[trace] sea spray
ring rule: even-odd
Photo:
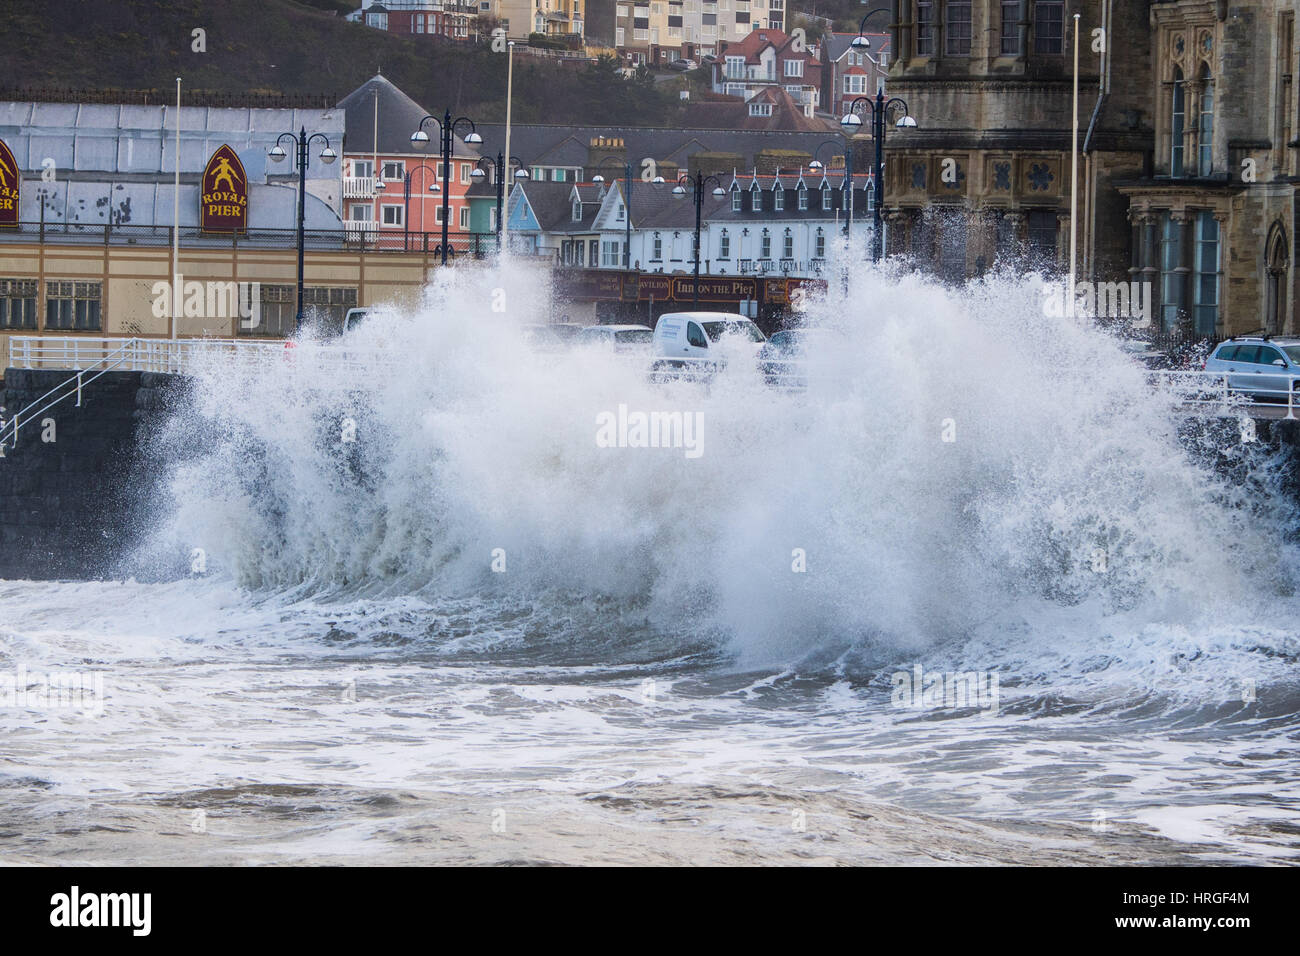
[[[836,286],[804,318],[835,333],[810,342],[810,388],[794,394],[769,388],[752,362],[732,361],[712,384],[651,383],[646,360],[578,349],[562,354],[532,352],[519,328],[555,317],[538,267],[514,263],[438,272],[421,306],[378,315],[347,338],[348,359],[309,342],[270,363],[200,367],[191,401],[159,439],[159,454],[194,433],[209,436],[200,455],[177,456],[155,542],[207,552],[213,565],[249,588],[309,593],[534,596],[557,602],[612,601],[664,629],[725,635],[744,659],[778,659],[828,646],[874,644],[911,650],[963,635],[980,622],[1035,604],[1105,613],[1151,607],[1172,620],[1290,586],[1295,562],[1280,532],[1282,509],[1257,500],[1251,516],[1232,504],[1224,478],[1186,454],[1178,440],[1179,415],[1108,336],[1077,320],[1044,314],[1042,279],[999,275],[954,290],[896,270],[856,270],[845,296]],[[620,408],[678,410],[708,421],[707,453],[695,458],[600,446],[592,433],[599,414]],[[806,570],[791,571],[791,549],[804,550]],[[506,574],[491,569],[497,551],[508,556]]]

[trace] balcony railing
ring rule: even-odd
[[[372,242],[380,228],[379,222],[374,220],[344,220],[343,224],[346,237],[350,241]]]
[[[343,177],[343,194],[345,198],[373,198],[375,194],[375,177]]]

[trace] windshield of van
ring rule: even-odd
[[[765,341],[761,331],[753,324],[749,322],[723,321],[702,322],[704,329],[710,341],[716,342],[725,334],[739,334],[746,337],[749,341],[760,343]]]

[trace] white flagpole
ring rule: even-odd
[[[180,148],[181,113],[181,77],[176,77],[177,101],[175,129],[173,228],[172,277],[172,298],[170,338],[174,340],[177,336],[178,318],[177,311],[182,291],[177,287],[180,281],[179,264],[179,198],[181,153]]]
[[[1074,23],[1073,108],[1070,202],[1071,206],[1070,221],[1070,260],[1069,271],[1067,315],[1073,317],[1075,313],[1075,297],[1077,250],[1077,197],[1078,175],[1079,95],[1079,42],[1080,14],[1073,14]]]
[[[514,41],[508,41],[508,65],[506,119],[503,161],[504,169],[497,169],[497,177],[504,177],[502,187],[505,198],[502,205],[501,216],[502,255],[508,248],[508,207],[509,195],[514,183],[514,178],[511,172],[511,123],[513,60]]]

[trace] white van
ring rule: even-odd
[[[368,308],[353,308],[348,310],[344,318],[343,327],[343,333],[346,334],[354,329],[366,319],[372,310]]]
[[[698,359],[719,358],[719,347],[731,341],[745,342],[756,350],[766,341],[764,335],[750,319],[736,313],[702,312],[667,313],[660,317],[653,334],[654,354],[657,358],[677,358]]]

